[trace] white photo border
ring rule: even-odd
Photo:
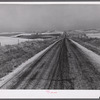
[[[10,98],[17,99],[21,98],[20,99],[26,98],[24,99],[37,99],[48,98],[52,99],[53,98],[57,99],[57,98],[61,99],[59,98],[64,98],[66,99],[71,98],[75,99],[73,98],[83,98],[81,99],[90,98],[94,98],[92,99],[99,98],[100,96],[100,90],[0,90],[0,99],[8,99]],[[77,1],[73,2],[72,1],[70,2],[0,2],[0,6],[2,4],[8,4],[6,5],[11,4],[30,4],[28,5],[33,4],[37,4],[35,5],[40,4],[65,4],[63,5],[72,4],[80,4],[78,5],[82,4],[80,5],[89,4],[100,5],[100,2],[94,2],[96,1],[92,2],[94,1],[90,2],[82,2],[84,1],[80,2],[75,2]]]

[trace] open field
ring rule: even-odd
[[[37,41],[28,41],[20,43],[16,45],[6,45],[2,47],[1,45],[0,50],[0,77],[3,77],[4,76],[15,69],[15,68],[23,62],[25,61],[36,54],[37,53],[42,50],[49,45],[55,41],[55,40],[52,39],[52,42],[51,40]]]
[[[29,39],[17,38],[8,37],[0,36],[0,44],[1,46],[10,45],[18,44],[22,42],[28,41],[32,41],[32,39]]]
[[[23,34],[19,33],[15,33],[15,36],[14,33],[6,33],[1,35],[0,33],[0,44],[1,46],[10,45],[18,44],[22,42],[29,41],[44,41],[44,39],[49,39],[56,38],[60,36],[59,34],[48,34],[50,35],[46,34],[37,34],[29,33],[31,34],[26,33],[28,34],[22,33]]]

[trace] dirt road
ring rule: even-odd
[[[40,59],[34,64],[31,64],[27,70],[23,70],[12,79],[2,86],[1,89],[100,89],[100,72],[99,72],[88,58],[78,47],[69,40],[64,38],[51,49]]]

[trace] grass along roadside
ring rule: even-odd
[[[29,41],[23,42],[17,45],[11,45],[1,46],[0,49],[0,78],[6,75],[11,72],[22,63],[24,62],[33,56],[40,51],[44,49],[55,41],[54,39],[52,40],[36,41]]]

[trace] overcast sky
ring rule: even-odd
[[[36,31],[53,30],[58,30],[60,31],[74,29],[90,29],[99,28],[100,30],[100,5],[74,5],[70,4],[64,5],[5,5],[1,4],[0,7],[0,32],[21,31]]]

